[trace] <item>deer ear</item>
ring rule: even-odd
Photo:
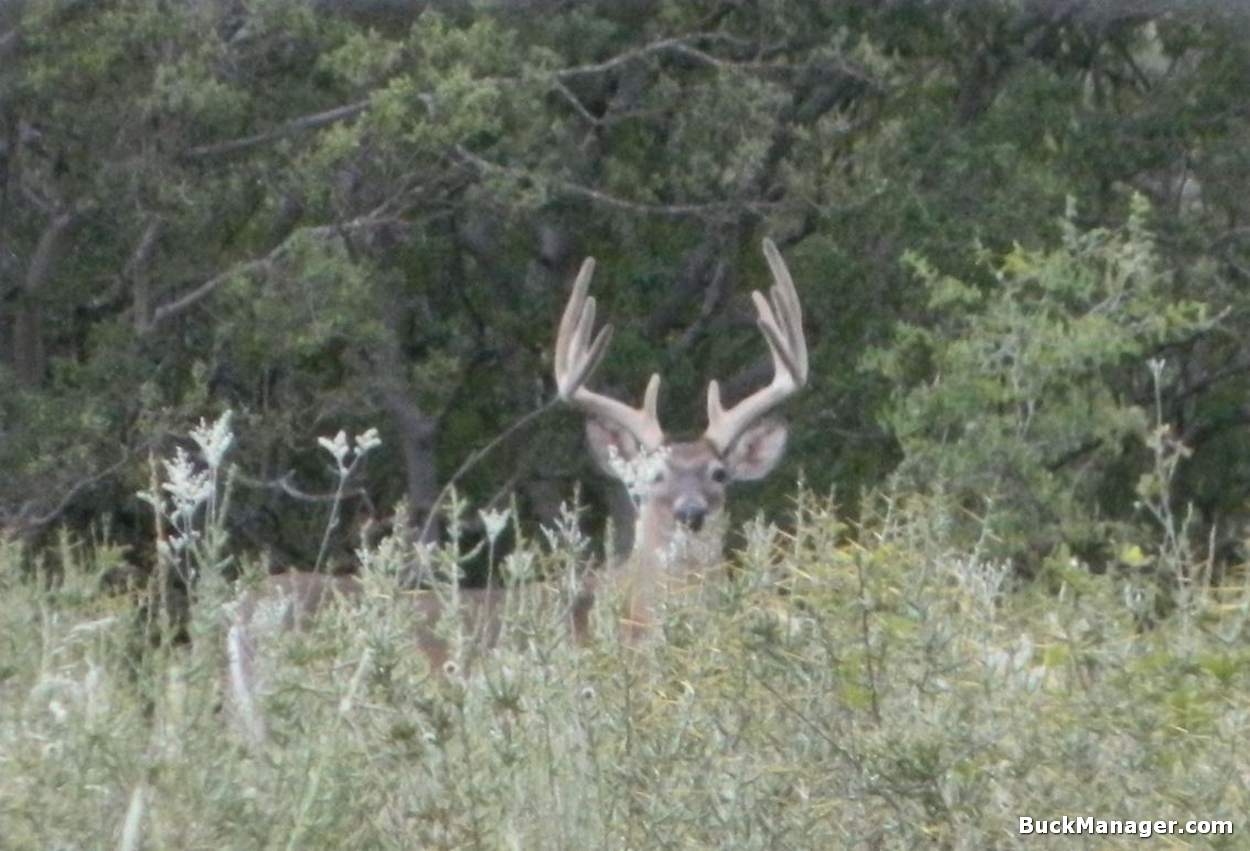
[[[746,430],[730,448],[727,454],[726,463],[733,480],[743,481],[758,480],[768,475],[775,467],[784,453],[788,435],[787,425],[780,420],[766,419]]]
[[[614,451],[619,460],[627,462],[633,460],[640,452],[640,444],[630,432],[593,417],[586,419],[586,436],[593,457],[599,469],[606,474],[615,478],[621,478],[611,463],[611,459]]]

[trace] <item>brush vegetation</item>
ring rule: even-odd
[[[948,546],[949,508],[929,499],[879,496],[855,528],[847,528],[830,501],[799,491],[788,532],[756,521],[747,529],[732,581],[663,614],[662,633],[638,646],[622,645],[602,614],[596,641],[573,649],[554,615],[518,604],[508,644],[463,670],[432,671],[412,644],[393,580],[375,557],[364,602],[332,612],[271,645],[264,705],[272,741],[249,751],[220,710],[228,586],[206,579],[191,610],[190,643],[136,652],[136,624],[130,603],[96,589],[111,549],[63,541],[64,580],[52,589],[22,580],[13,548],[3,552],[0,576],[0,810],[5,847],[300,848],[914,848],[1061,847],[1072,838],[1019,838],[1018,816],[1154,819],[1230,818],[1250,807],[1250,593],[1201,582],[1201,565],[1180,564],[1172,614],[1156,621],[1157,583],[1131,571],[1095,576],[1078,563],[1054,565],[1047,582],[1017,586],[1008,566]],[[527,543],[509,557],[558,576],[584,562],[577,535],[551,535],[552,546]]]

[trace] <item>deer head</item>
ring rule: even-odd
[[[585,260],[557,331],[554,372],[560,398],[586,411],[588,441],[599,467],[625,482],[638,509],[633,552],[624,567],[605,580],[592,574],[571,601],[553,594],[576,641],[589,634],[589,611],[608,583],[621,587],[625,604],[622,625],[626,637],[639,637],[653,620],[657,603],[692,586],[720,563],[726,488],[734,481],[760,479],[771,471],[785,451],[786,425],[766,415],[807,381],[808,366],[799,299],[785,264],[772,242],[765,239],[763,248],[775,281],[767,297],[753,292],[759,326],[772,355],[773,381],[729,409],[723,407],[717,382],[709,382],[707,394],[708,426],[698,440],[673,442],[666,437],[656,415],[660,375],[650,377],[642,407],[637,409],[587,389],[585,385],[605,353],[612,334],[611,325],[594,334],[595,300],[587,294],[595,262]],[[254,745],[265,740],[265,720],[260,710],[261,679],[256,666],[268,637],[308,621],[332,599],[360,597],[364,588],[358,579],[297,572],[273,577],[240,598],[227,638],[227,701],[243,732]],[[459,594],[462,620],[476,650],[484,651],[502,639],[508,588],[466,589]],[[418,612],[417,646],[438,670],[449,657],[450,648],[434,627],[443,613],[443,599],[435,592],[415,591],[400,596]]]
[[[594,269],[594,259],[584,261],[559,325],[553,366],[559,397],[587,413],[586,433],[597,466],[625,483],[637,509],[634,549],[628,562],[635,572],[650,574],[642,584],[651,589],[665,578],[679,578],[719,563],[723,544],[725,491],[732,482],[763,478],[774,468],[784,452],[787,436],[785,423],[766,415],[807,382],[808,364],[800,303],[786,264],[773,243],[765,238],[763,249],[775,282],[766,297],[758,291],[752,293],[758,324],[772,355],[773,377],[770,383],[727,410],[722,404],[718,382],[710,380],[707,390],[708,428],[693,441],[671,441],[657,419],[660,374],[652,374],[639,409],[590,390],[585,386],[605,354],[614,329],[608,324],[594,334],[595,299],[587,294]]]

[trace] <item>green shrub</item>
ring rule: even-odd
[[[906,258],[928,298],[925,317],[897,324],[892,343],[868,355],[867,366],[890,380],[896,388],[885,418],[905,454],[898,471],[900,487],[947,496],[957,508],[952,514],[970,547],[988,528],[987,551],[1035,568],[1045,556],[1067,547],[1088,560],[1104,562],[1114,555],[1108,545],[1134,535],[1136,500],[1133,483],[1153,469],[1149,444],[1157,424],[1150,408],[1166,371],[1147,362],[1166,353],[1167,347],[1209,330],[1215,323],[1203,304],[1177,297],[1146,226],[1147,203],[1138,195],[1124,227],[1080,231],[1072,204],[1061,225],[1059,246],[1048,249],[1015,248],[1003,257],[983,256],[986,281],[975,284],[943,275],[919,255]]]

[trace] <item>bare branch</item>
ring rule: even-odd
[[[751,42],[722,33],[704,32],[662,39],[599,62],[565,68],[554,72],[556,80],[565,80],[607,72],[644,57],[667,52],[716,68],[729,68],[767,72],[793,73],[812,67],[806,63],[791,63],[758,58],[777,50],[763,49]],[[880,80],[874,77],[863,67],[845,59],[820,62],[824,67],[835,70],[878,90],[884,88]],[[708,42],[730,45],[740,53],[754,58],[722,58],[694,45]]]
[[[142,327],[142,333],[151,333],[162,323],[188,310],[210,295],[224,283],[237,276],[266,271],[275,263],[290,246],[294,236],[333,238],[358,230],[381,226],[395,222],[396,218],[380,215],[380,209],[347,222],[324,225],[297,230],[264,256],[240,264],[210,278],[183,295],[153,310],[150,320]]]
[[[51,273],[63,237],[75,220],[74,212],[64,211],[55,214],[52,220],[44,230],[40,237],[28,268],[23,289],[26,294],[34,293],[44,286]]]
[[[545,185],[562,194],[585,199],[601,205],[639,214],[678,218],[721,215],[748,210],[755,212],[767,212],[784,206],[779,202],[753,201],[724,201],[695,204],[660,204],[624,199],[606,192],[559,178],[536,175],[522,169],[500,165],[484,159],[458,144],[455,149],[457,155],[483,172],[503,174]]]
[[[584,120],[593,125],[600,125],[601,119],[592,114],[579,99],[557,75],[553,82],[553,87],[557,93],[561,95]]]
[[[132,451],[123,447],[123,454],[121,458],[109,466],[77,481],[66,491],[61,496],[50,510],[41,515],[31,516],[34,506],[28,502],[17,511],[17,517],[6,519],[6,524],[23,533],[36,531],[56,521],[67,509],[76,497],[85,490],[117,472],[130,459]]]
[[[25,183],[21,183],[20,188],[23,198],[35,208],[46,215],[51,216],[55,215],[60,206],[39,193],[32,187]]]
[[[305,131],[317,128],[355,117],[369,107],[369,100],[363,100],[317,113],[300,117],[287,122],[272,130],[246,137],[194,147],[183,152],[182,160],[198,160],[225,156]]]
[[[667,356],[670,361],[682,357],[704,336],[711,321],[728,294],[728,269],[723,260],[717,260],[703,294],[703,299],[699,314],[694,321],[668,349]]]
[[[15,52],[19,41],[18,35],[18,31],[14,29],[0,35],[0,61],[9,61],[11,58],[11,54]]]
[[[271,490],[305,503],[320,504],[330,503],[346,498],[361,498],[369,502],[369,494],[364,488],[356,487],[346,489],[340,492],[335,490],[318,493],[304,491],[294,483],[295,474],[292,469],[275,479],[264,480],[251,477],[235,469],[232,473],[233,480],[246,487],[259,490]]]
[[[140,273],[150,260],[159,236],[162,225],[160,218],[153,217],[146,226],[139,242],[123,270],[123,275],[128,278]]]
[[[162,222],[157,216],[151,216],[137,245],[111,289],[116,292],[99,301],[102,305],[124,301],[126,287],[130,290],[132,298],[134,327],[141,332],[149,323],[151,304],[151,280],[146,271],[155,250],[162,227]]]
[[[666,38],[617,55],[603,62],[568,67],[555,72],[558,78],[563,79],[603,73],[645,56],[673,49],[680,46],[685,46],[685,38]]]
[[[152,313],[151,318],[142,326],[142,333],[150,333],[165,321],[186,311],[208,296],[225,282],[237,276],[267,269],[281,251],[285,249],[287,243],[283,243],[266,257],[247,262],[214,276],[179,298],[157,308]]]
[[[504,442],[555,407],[562,401],[556,396],[538,407],[518,417],[505,429],[488,442],[472,452],[452,474],[434,499],[417,540],[424,541],[428,539],[441,506],[457,482],[471,469]]]

